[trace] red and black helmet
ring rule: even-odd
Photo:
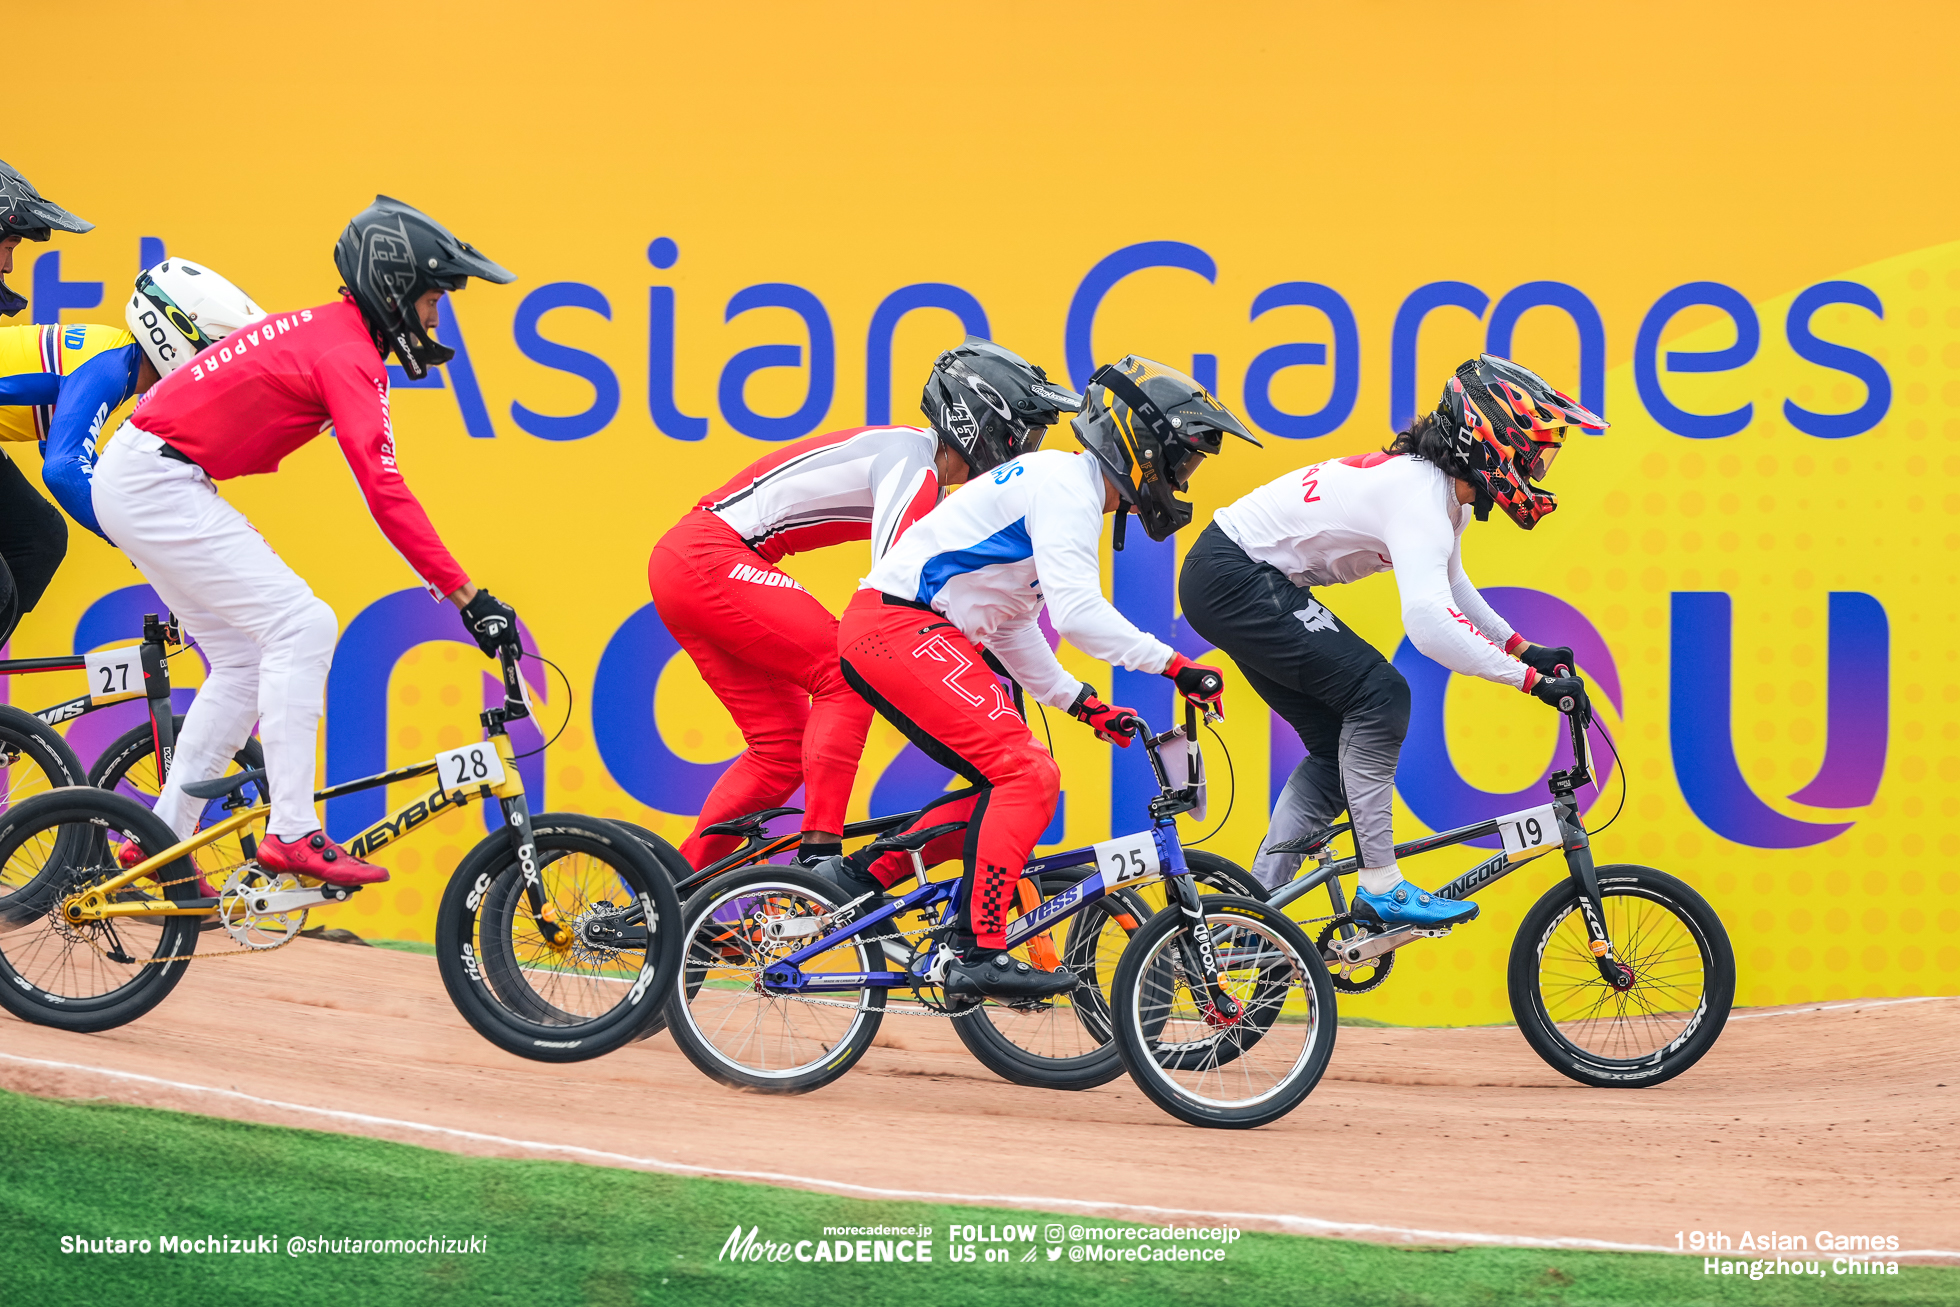
[[[1544,480],[1571,426],[1605,429],[1609,424],[1531,371],[1487,352],[1461,365],[1446,386],[1436,412],[1456,467],[1449,470],[1470,480],[1478,491],[1477,518],[1484,521],[1493,503],[1527,531],[1557,507],[1556,496],[1532,483]]]

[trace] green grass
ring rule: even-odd
[[[378,948],[431,956],[435,956],[436,950],[434,944],[418,941],[378,939],[364,941],[368,944]]]
[[[7,1301],[24,1303],[261,1304],[317,1303],[404,1304],[772,1304],[988,1304],[1288,1307],[1311,1302],[1400,1307],[1519,1304],[1607,1307],[1619,1304],[1869,1305],[1950,1304],[1960,1299],[1960,1270],[1908,1267],[1895,1277],[1751,1282],[1704,1277],[1700,1258],[1490,1249],[1405,1249],[1249,1232],[1220,1263],[1161,1267],[1056,1263],[958,1264],[949,1261],[948,1224],[1079,1223],[1083,1218],[894,1201],[857,1201],[791,1190],[558,1163],[465,1158],[403,1145],[102,1103],[54,1101],[0,1093],[0,1127],[9,1146],[0,1173]],[[487,1237],[482,1255],[247,1256],[226,1254],[63,1255],[60,1236],[263,1235],[382,1238]],[[818,1239],[826,1225],[933,1225],[933,1264],[734,1264],[716,1256],[738,1222],[776,1240]],[[916,1179],[957,1184],[956,1174]]]

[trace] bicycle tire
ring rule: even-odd
[[[96,788],[74,785],[15,804],[0,820],[0,869],[12,868],[22,858],[40,863],[28,889],[11,897],[33,899],[16,907],[34,909],[27,919],[0,934],[0,1005],[24,1021],[80,1033],[95,1033],[120,1027],[144,1015],[167,997],[186,971],[198,938],[196,916],[130,917],[77,925],[63,920],[58,905],[81,885],[114,875],[120,870],[111,848],[112,835],[134,843],[149,857],[178,842],[168,827],[138,803]],[[117,894],[118,901],[188,899],[197,896],[190,859],[181,858],[160,869],[161,881],[138,882]]]
[[[671,882],[677,885],[693,873],[693,869],[670,843],[646,827],[619,819],[608,819],[641,843],[661,864]],[[656,1007],[655,1014],[634,1038],[635,1042],[651,1039],[667,1027],[664,1003]]]
[[[1180,957],[1184,945],[1195,946],[1189,922],[1177,911],[1158,912],[1132,939],[1118,968],[1113,996],[1117,1018],[1116,1041],[1124,1066],[1141,1091],[1163,1110],[1186,1123],[1208,1128],[1251,1128],[1277,1121],[1304,1101],[1325,1073],[1338,1029],[1333,985],[1315,947],[1296,923],[1260,899],[1213,894],[1203,902],[1206,927],[1225,980],[1251,1017],[1270,1009],[1253,1040],[1235,1044],[1232,1029],[1204,1019],[1204,1005],[1192,999]],[[1193,1043],[1212,1048],[1215,1055],[1198,1066],[1167,1056],[1167,1037],[1187,1030],[1199,1036]],[[1254,1065],[1255,1055],[1279,1052],[1277,1071]],[[1225,967],[1228,954],[1245,960],[1240,970]],[[1230,1082],[1244,1082],[1245,1092],[1229,1097]],[[1299,1011],[1288,1021],[1289,1005]]]
[[[153,810],[162,784],[154,766],[155,740],[152,726],[146,720],[112,741],[89,768],[87,784],[126,796]],[[239,835],[233,835],[201,849],[191,856],[214,889],[222,889],[230,871],[247,862]],[[263,749],[257,737],[250,737],[233,756],[233,767],[240,771],[264,767]],[[196,826],[199,830],[231,815],[222,798],[207,801]],[[269,793],[263,781],[243,788],[247,801],[260,804],[269,803]],[[180,739],[186,715],[174,714],[176,736]]]
[[[1065,931],[1060,950],[1047,943],[1053,958],[1039,957],[1032,941],[1013,950],[1013,955],[1047,969],[1058,963],[1077,975],[1077,988],[1063,998],[1019,1007],[988,1001],[981,1010],[953,1022],[954,1031],[975,1059],[1006,1081],[1024,1086],[1070,1091],[1100,1087],[1124,1074],[1114,1042],[1114,1021],[1108,1001],[1114,974],[1123,947],[1151,912],[1136,896],[1119,890],[1056,924]],[[1036,878],[1044,902],[1083,879],[1065,872]],[[1049,940],[1050,931],[1036,940]]]
[[[1592,1087],[1635,1088],[1660,1084],[1688,1070],[1705,1055],[1722,1032],[1732,1006],[1736,973],[1733,949],[1718,915],[1700,894],[1677,878],[1650,867],[1619,863],[1596,869],[1615,958],[1634,973],[1633,986],[1619,991],[1600,976],[1580,914],[1578,888],[1567,878],[1548,890],[1525,916],[1512,947],[1508,972],[1509,996],[1518,1028],[1535,1053],[1566,1077]],[[1699,984],[1679,979],[1694,974],[1690,966],[1699,968]]]
[[[453,1003],[472,1028],[503,1050],[537,1061],[565,1063],[598,1057],[631,1042],[658,1010],[680,966],[679,901],[662,867],[638,840],[609,822],[576,814],[548,813],[533,817],[535,874],[569,939],[559,944],[547,940],[527,911],[525,869],[502,829],[477,844],[451,874],[439,906],[436,933],[439,972]],[[635,911],[644,923],[644,933],[633,936]],[[623,891],[625,905],[612,902]]]
[[[764,864],[732,870],[708,882],[689,899],[683,914],[684,961],[681,979],[667,999],[667,1026],[684,1055],[707,1076],[724,1085],[766,1093],[801,1094],[821,1088],[845,1074],[869,1049],[883,1017],[887,991],[882,988],[859,989],[855,1003],[843,1008],[845,991],[833,992],[817,1004],[762,990],[758,978],[773,957],[788,956],[816,938],[815,929],[791,936],[799,919],[826,915],[846,901],[826,880],[798,868]],[[812,960],[809,971],[831,970],[824,961],[843,962],[851,973],[884,970],[886,956],[878,942],[854,938]],[[827,1018],[823,1013],[849,1011],[849,1019]],[[732,1020],[731,1048],[716,1041],[730,1030]],[[798,1016],[808,1016],[802,1030],[791,1030]],[[834,1032],[809,1033],[827,1021]]]
[[[12,706],[0,705],[0,820],[16,804],[59,788],[86,784],[85,769],[63,737],[40,719]],[[0,932],[31,921],[38,914],[29,907],[34,887],[26,880],[14,880],[5,867],[0,867]],[[76,835],[64,836],[73,847],[62,849],[63,856],[55,863],[72,862],[85,855],[87,844]],[[14,902],[25,891],[30,897]]]

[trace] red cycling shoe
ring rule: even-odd
[[[146,856],[132,839],[121,844],[117,852],[117,862],[124,870],[133,867],[144,861]],[[200,872],[196,878],[197,895],[202,898],[219,898],[219,893]]]
[[[390,877],[388,870],[356,858],[319,830],[289,843],[268,833],[257,843],[257,861],[262,869],[312,877],[328,884],[343,887],[355,887],[388,881]]]

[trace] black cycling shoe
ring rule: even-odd
[[[803,866],[805,870],[817,876],[831,886],[841,895],[840,904],[852,901],[868,894],[874,896],[857,907],[854,917],[863,917],[893,901],[885,892],[885,887],[866,871],[860,869],[843,856],[828,856]]]
[[[1066,967],[1052,972],[1039,969],[1004,952],[990,953],[976,952],[952,961],[946,967],[943,989],[949,1003],[956,1006],[967,1005],[989,998],[1011,1003],[1046,999],[1071,991],[1077,984],[1076,977]]]

